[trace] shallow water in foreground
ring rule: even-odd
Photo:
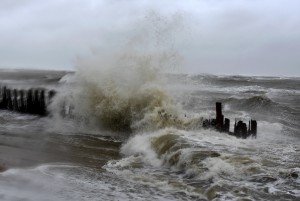
[[[4,111],[0,111],[0,200],[300,200],[300,143],[299,126],[300,110],[299,106],[300,82],[299,78],[278,78],[198,75],[200,76],[169,75],[167,88],[172,99],[183,107],[184,115],[188,118],[195,113],[205,117],[214,116],[214,102],[219,101],[223,102],[225,115],[233,121],[235,117],[252,118],[258,119],[258,139],[240,139],[221,133],[196,127],[192,129],[182,129],[174,127],[167,127],[151,130],[138,130],[133,133],[107,130],[83,126],[71,118],[57,120],[52,117],[40,117]],[[27,75],[23,81],[10,75],[4,75],[1,84],[9,84],[17,87],[25,83],[29,86],[35,84],[35,75]],[[64,83],[58,83],[56,78],[62,75],[48,72],[46,77],[38,78],[37,84],[51,88],[63,87]],[[32,78],[28,84],[28,77]]]

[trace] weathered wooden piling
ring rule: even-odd
[[[224,130],[223,129],[224,117],[222,114],[222,104],[220,102],[216,102],[216,129],[220,131]]]
[[[242,121],[238,121],[237,125],[235,122],[235,124],[234,135],[240,138],[242,138],[246,139],[248,136],[247,127],[246,123],[245,123]]]
[[[17,112],[31,114],[44,116],[47,115],[47,106],[50,102],[50,97],[51,99],[55,96],[56,92],[53,90],[49,91],[49,95],[46,97],[45,92],[46,94],[46,89],[34,89],[24,90],[10,89],[5,86],[1,88],[0,89],[0,109],[9,110]]]
[[[57,93],[53,90],[50,90],[48,94],[49,100],[51,101],[56,94]]]
[[[13,110],[12,98],[11,94],[11,90],[9,89],[6,90],[7,96],[6,94],[7,98],[7,109],[9,110]]]
[[[39,100],[40,102],[39,97],[39,90],[36,90],[35,88],[33,95],[34,93],[33,99],[33,103],[34,107],[33,108],[33,112],[34,114],[38,114],[39,112]]]
[[[257,122],[258,121],[254,120],[249,121],[251,122],[250,127],[251,125],[250,133],[252,136],[256,138],[257,136]]]
[[[230,120],[227,118],[225,118],[225,122],[223,128],[223,132],[228,132],[229,134],[230,126]]]
[[[216,102],[216,118],[214,119],[205,119],[202,124],[203,128],[207,128],[205,129],[212,128],[218,130],[218,131],[228,133],[228,134],[236,136],[236,137],[245,139],[250,136],[252,136],[256,138],[257,132],[257,123],[255,120],[251,120],[250,119],[248,128],[247,129],[247,124],[240,120],[238,122],[235,120],[234,128],[234,132],[230,132],[230,120],[226,117],[224,121],[224,116],[222,113],[222,103],[218,102]]]
[[[15,111],[19,111],[18,97],[18,93],[16,89],[14,89],[13,92],[13,110]]]
[[[202,127],[207,129],[210,128],[210,120],[208,119],[204,119],[202,125]]]
[[[26,102],[26,113],[32,114],[33,112],[33,94],[32,89],[31,89],[27,91]]]
[[[24,113],[26,112],[26,107],[24,97],[24,90],[20,90],[19,95],[20,93],[20,99],[19,104],[20,104],[19,108],[19,112]]]
[[[46,107],[45,92],[45,90],[41,90],[40,94],[39,105],[39,114],[43,116],[45,116],[47,114]]]
[[[2,94],[1,92],[2,96],[1,102],[0,105],[1,110],[2,109],[6,109],[7,107],[7,91],[6,93],[7,89],[5,86],[2,88]]]

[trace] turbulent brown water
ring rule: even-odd
[[[1,84],[17,88],[29,88],[36,85],[51,89],[56,89],[58,94],[49,108],[51,115],[47,117],[41,117],[0,110],[0,200],[8,201],[17,200],[300,200],[300,135],[299,131],[300,113],[299,103],[300,91],[300,78],[226,76],[200,75],[190,76],[186,75],[156,74],[149,66],[145,68],[134,68],[119,75],[119,68],[95,71],[86,69],[73,73],[48,71],[8,71],[2,70],[0,74]],[[237,116],[246,120],[252,117],[258,121],[258,139],[241,139],[211,130],[205,130],[201,128],[202,117],[213,117],[215,101],[223,101],[223,113],[233,121]]]

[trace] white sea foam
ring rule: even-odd
[[[0,174],[0,192],[1,200],[5,201],[26,200],[36,200],[45,201],[56,200],[60,201],[73,200],[129,200],[166,200],[179,200],[181,199],[174,196],[169,192],[165,192],[156,190],[145,189],[127,181],[124,181],[120,178],[115,178],[111,175],[108,176],[102,175],[88,168],[66,164],[45,164],[33,168],[19,169],[10,169]]]

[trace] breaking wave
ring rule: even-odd
[[[254,111],[259,110],[268,110],[274,107],[278,106],[276,102],[272,101],[270,98],[265,95],[255,95],[257,96],[253,96],[246,98],[231,98],[227,99],[227,102],[229,102],[237,107],[242,108],[246,108],[246,109]]]
[[[174,102],[164,87],[164,80],[163,73],[169,69],[173,69],[180,65],[181,59],[180,53],[174,47],[174,39],[173,34],[180,29],[180,18],[177,14],[169,18],[164,18],[152,12],[147,19],[152,23],[148,26],[142,27],[140,33],[134,33],[128,43],[118,50],[112,50],[108,49],[105,53],[97,54],[88,59],[79,61],[77,65],[77,71],[72,78],[68,77],[63,81],[73,83],[61,90],[51,106],[54,116],[59,117],[62,112],[64,116],[71,117],[80,121],[112,130],[125,131],[154,129],[167,127],[190,128],[200,125],[202,120],[197,115],[192,118],[186,118],[180,106]],[[63,108],[63,112],[59,109],[56,108]]]
[[[217,161],[225,165],[226,162],[221,158],[220,159],[221,154],[213,148],[199,142],[194,141],[189,138],[191,132],[168,128],[166,129],[162,129],[154,132],[139,134],[135,135],[124,144],[121,149],[121,153],[126,157],[121,161],[112,161],[105,167],[109,169],[122,168],[136,164],[140,161],[144,164],[154,167],[164,167],[180,174],[185,178],[197,178],[202,177],[202,179],[206,179],[217,176],[225,171],[233,172],[233,167],[228,169],[220,168],[223,170],[215,171],[207,176],[210,166],[209,164],[211,160]],[[228,136],[228,141],[232,141],[232,137]],[[217,138],[221,136],[216,133]]]

